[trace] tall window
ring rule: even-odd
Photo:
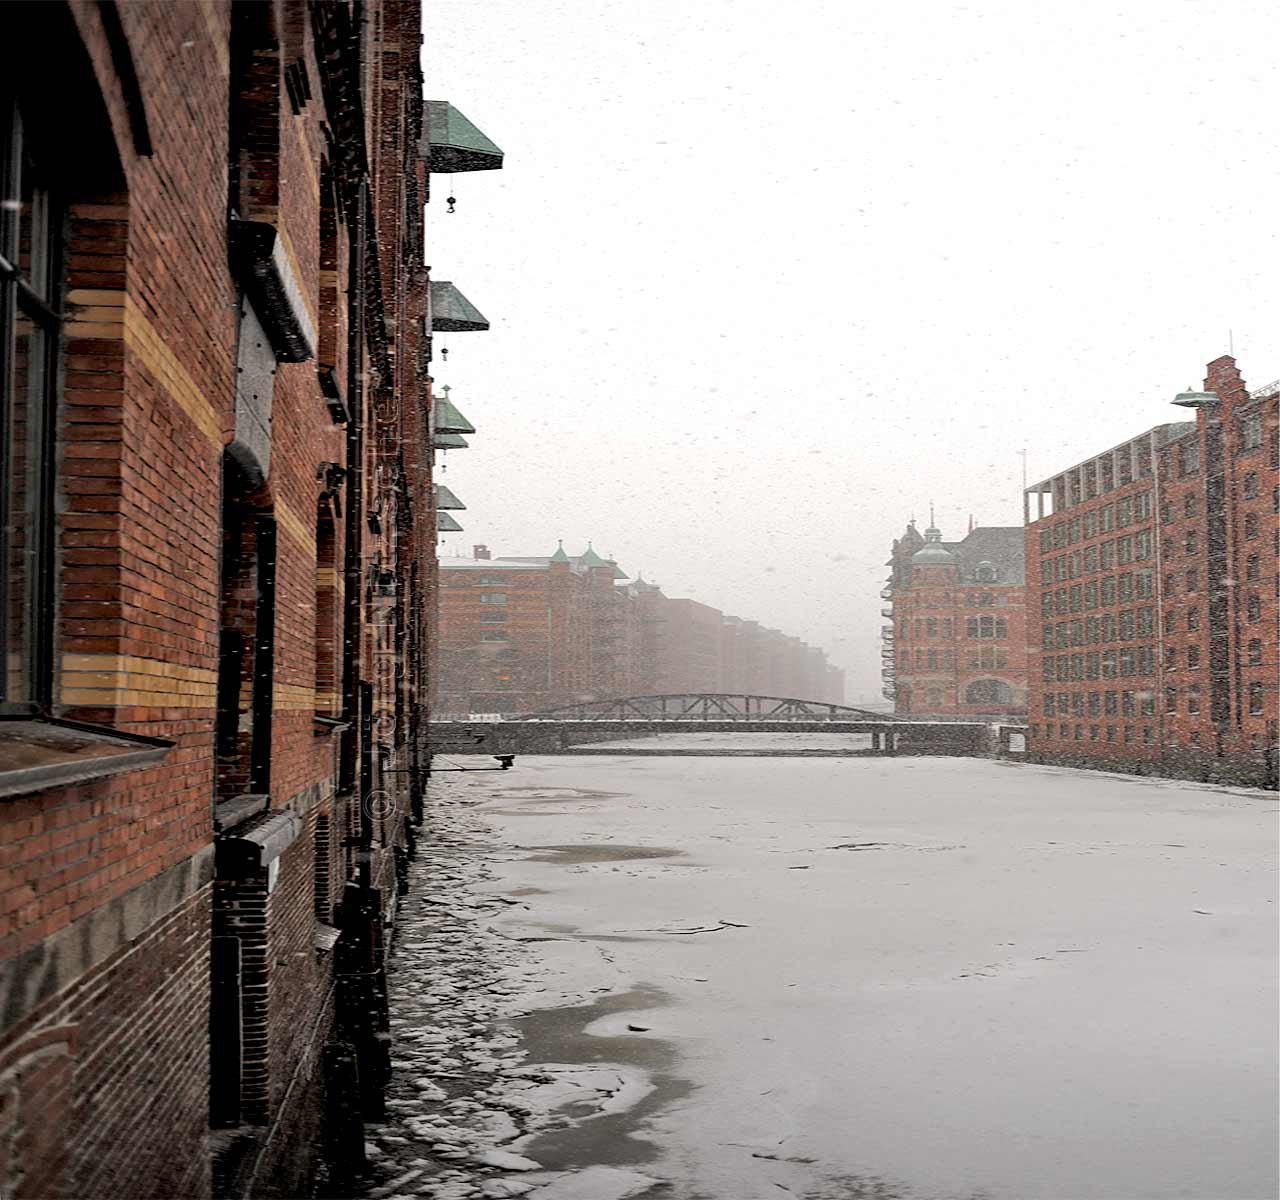
[[[341,639],[339,624],[340,608],[336,526],[330,494],[326,493],[318,502],[316,527],[315,616],[314,644],[315,662],[314,678],[315,696],[314,710],[318,715],[336,717],[340,709],[338,655]]]
[[[224,453],[222,569],[216,735],[217,774],[215,799],[219,805],[249,794],[262,795],[270,792],[271,738],[273,700],[276,549],[276,524],[268,509],[259,507],[264,498],[245,477],[229,454]],[[239,811],[233,807],[225,810],[233,822]]]
[[[57,221],[52,201],[26,140],[18,107],[6,98],[0,102],[0,301],[0,537],[0,710],[21,711],[47,707],[50,700],[51,648],[53,424],[59,320]]]

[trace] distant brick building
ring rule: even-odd
[[[844,673],[827,663],[824,652],[776,630],[766,630],[693,600],[666,597],[659,587],[639,579],[628,582],[614,561],[601,558],[592,548],[572,558],[562,548],[547,557],[493,557],[486,547],[476,547],[473,557],[441,560],[437,710],[451,714],[533,712],[580,701],[642,695],[735,692],[841,702],[844,694]]]
[[[17,1199],[309,1194],[323,1129],[335,1180],[364,1158],[361,1119],[379,1116],[390,1043],[381,983],[386,925],[394,919],[424,754],[435,579],[431,335],[445,329],[483,328],[452,284],[432,284],[423,263],[423,209],[431,173],[500,166],[501,154],[444,102],[423,102],[417,0],[107,3],[51,1],[0,5],[0,34],[8,51],[0,106],[0,768],[0,1195]]]
[[[1280,440],[1276,384],[1249,393],[1233,359],[1225,356],[1208,365],[1204,393],[1184,393],[1174,402],[1193,411],[1195,420],[1162,425],[1033,486],[1027,493],[1026,554],[1032,583],[1030,753],[1046,761],[1255,782],[1276,781],[1277,710],[1278,534]]]
[[[892,572],[881,597],[888,602],[881,613],[890,622],[883,629],[885,696],[893,699],[896,713],[936,716],[1018,715],[1026,712],[1025,574],[1022,530],[1016,527],[977,527],[958,543],[944,543],[939,530],[931,526],[922,537],[911,523],[901,538],[895,539],[889,564]]]

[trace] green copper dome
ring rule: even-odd
[[[955,565],[957,561],[956,556],[941,544],[941,531],[932,526],[925,531],[925,546],[914,553],[911,559],[912,565],[933,565],[946,566]]]

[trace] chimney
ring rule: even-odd
[[[486,545],[473,545],[473,556],[475,560],[491,560],[491,553]]]

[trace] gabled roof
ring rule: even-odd
[[[1025,584],[1025,531],[1021,526],[1013,527],[976,527],[962,541],[942,544],[956,556],[959,561],[961,579],[966,582],[976,582],[976,568],[985,561],[995,567],[997,574],[996,584]]]

